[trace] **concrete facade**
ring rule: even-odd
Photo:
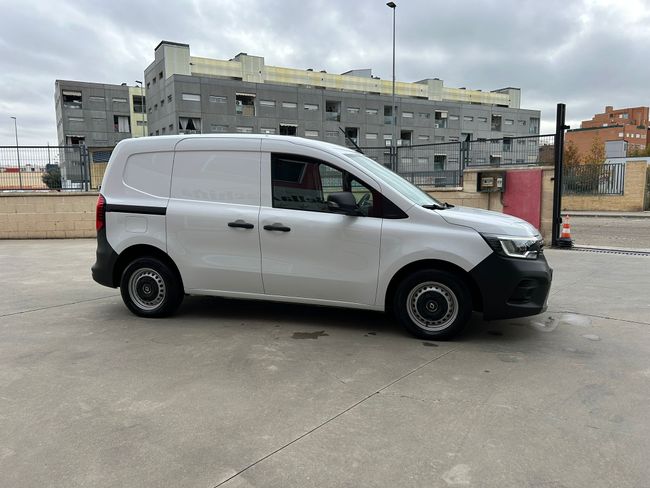
[[[192,57],[189,45],[162,41],[155,51],[155,61],[144,71],[148,101],[149,136],[168,134],[241,132],[285,134],[314,138],[340,144],[346,144],[342,129],[361,146],[385,146],[392,137],[391,97],[392,83],[372,76],[370,69],[354,70],[338,75],[310,70],[301,70],[269,66],[264,63],[264,58],[243,53],[228,61]],[[413,83],[396,82],[396,139],[398,144],[422,144],[470,139],[513,137],[539,133],[540,111],[519,109],[521,93],[517,88],[506,88],[491,92],[445,87],[442,80],[428,79]]]
[[[55,80],[55,102],[58,142],[59,146],[83,144],[92,149],[104,148],[111,149],[122,139],[147,135],[146,114],[140,108],[140,97],[144,97],[144,91],[137,87],[64,80]]]

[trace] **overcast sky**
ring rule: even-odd
[[[0,0],[0,145],[15,145],[12,115],[18,118],[19,143],[32,145],[57,144],[53,81],[60,79],[133,84],[153,58],[153,49],[162,39],[190,44],[191,55],[227,59],[240,52],[264,56],[266,64],[339,73],[356,68],[373,68],[373,74],[390,80],[392,13],[383,0],[267,0],[151,1],[98,0],[76,1]],[[650,105],[650,0],[477,0],[471,1],[397,0],[396,74],[399,81],[415,81],[433,76],[443,79],[446,86],[488,90],[509,86],[522,88],[522,108],[542,110],[542,132],[553,132],[556,102],[566,102],[568,122],[574,127],[609,105],[620,107]]]

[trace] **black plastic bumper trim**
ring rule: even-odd
[[[106,212],[133,213],[137,214],[160,215],[166,215],[166,207],[143,206],[133,205],[106,204]]]
[[[118,255],[108,242],[106,235],[106,229],[105,227],[97,232],[97,240],[96,261],[91,268],[93,280],[102,285],[113,288],[117,288],[117,283],[114,282],[114,270],[118,259]]]
[[[483,303],[483,314],[485,320],[503,319],[521,317],[539,314],[545,311],[552,279],[552,271],[543,255],[534,260],[529,260],[503,257],[493,252],[469,272],[481,291]],[[518,296],[518,287],[525,279],[528,292],[525,300],[514,299]]]

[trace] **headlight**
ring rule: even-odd
[[[542,253],[543,245],[543,241],[540,236],[522,237],[502,236],[491,234],[481,234],[491,248],[497,253],[501,255],[514,258],[529,259],[536,259]]]

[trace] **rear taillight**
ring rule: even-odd
[[[100,194],[97,201],[96,210],[96,230],[99,231],[105,227],[106,200],[105,200],[104,196]]]

